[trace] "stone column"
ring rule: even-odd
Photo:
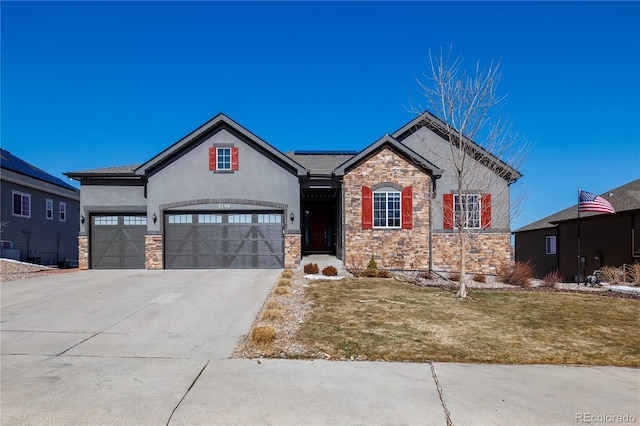
[[[301,234],[285,234],[284,261],[284,268],[297,268],[300,262],[301,258]]]
[[[89,262],[88,255],[89,251],[88,242],[88,236],[78,236],[78,257],[79,269],[84,270],[89,269]]]
[[[145,268],[152,270],[163,269],[163,239],[162,235],[145,235]]]

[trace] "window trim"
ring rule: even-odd
[[[47,198],[45,201],[45,218],[48,220],[53,220],[54,202],[52,199]]]
[[[232,171],[232,147],[215,146],[216,154],[216,161],[215,170],[220,171]],[[228,157],[228,163],[222,159]],[[226,166],[221,168],[221,165]]]
[[[458,215],[462,213],[457,210],[459,205],[458,200],[460,196],[465,197],[465,201],[463,202],[466,207],[466,216],[464,221],[464,225],[463,229],[469,229],[478,230],[482,229],[482,194],[478,193],[467,193],[463,194],[453,193],[453,204],[452,208],[453,216],[453,229],[459,229],[458,225],[460,221],[458,219]],[[477,197],[477,207],[475,210],[471,210],[468,208],[469,204],[468,205],[467,197]],[[472,220],[477,220],[477,226],[468,226],[469,221],[469,217],[472,213],[478,216]]]
[[[12,215],[18,217],[27,218],[31,218],[31,194],[25,193],[18,191],[12,190]],[[20,214],[16,214],[15,196],[20,195]],[[24,214],[24,199],[28,199],[27,208],[27,214]]]
[[[59,202],[59,218],[60,222],[66,222],[67,217],[67,213],[66,202]]]
[[[372,224],[374,229],[402,229],[402,191],[386,189],[381,189],[379,190],[373,191],[372,198]],[[376,213],[383,211],[380,209],[376,209],[376,196],[379,196],[384,194],[384,218],[376,217]],[[397,209],[389,209],[389,195],[392,194],[397,198],[391,202],[397,203]],[[393,217],[388,213],[397,211],[397,215]],[[390,221],[397,221],[397,225],[393,224],[389,225]],[[380,224],[379,220],[384,220],[385,224]]]
[[[547,235],[549,236],[545,236],[545,254],[548,255],[557,255],[557,235]],[[550,250],[550,241],[553,241],[553,250]]]

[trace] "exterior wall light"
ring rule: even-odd
[[[290,217],[291,222],[293,223],[295,218],[295,216],[293,212],[291,212]]]
[[[152,217],[153,223],[156,224],[157,220],[157,215],[154,213],[153,212]]]
[[[83,226],[85,223],[85,219],[84,215],[81,215],[80,217],[80,221]]]

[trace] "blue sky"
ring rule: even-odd
[[[452,47],[468,66],[500,59],[503,78],[498,92],[507,96],[501,111],[533,145],[520,171],[525,176],[516,184],[527,194],[522,213],[512,222],[512,230],[577,203],[577,187],[599,194],[640,177],[640,2],[78,2],[0,2],[1,23],[1,147],[56,176],[66,172],[144,162],[221,111],[280,150],[359,150],[414,118],[408,107],[420,100],[415,79],[428,71],[428,51]]]

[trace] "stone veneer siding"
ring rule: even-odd
[[[295,268],[299,265],[301,258],[301,234],[285,234],[284,259],[284,268]]]
[[[78,261],[79,265],[79,269],[84,270],[89,269],[89,260],[88,256],[89,250],[88,240],[88,236],[78,236],[78,254],[79,256]]]
[[[380,268],[407,270],[428,269],[429,265],[429,212],[430,176],[388,148],[385,148],[350,171],[344,177],[344,230],[345,242],[343,260],[348,267],[366,267],[372,254]],[[403,187],[412,186],[413,202],[413,229],[362,229],[362,186],[372,187],[386,182],[395,184]]]
[[[466,271],[470,274],[495,274],[496,270],[501,264],[511,261],[511,237],[509,233],[481,233],[474,236],[466,255]],[[457,233],[434,233],[433,238],[433,268],[436,271],[451,272],[459,272],[459,250],[458,237]]]
[[[163,269],[163,239],[162,235],[145,235],[145,268],[151,270]]]

